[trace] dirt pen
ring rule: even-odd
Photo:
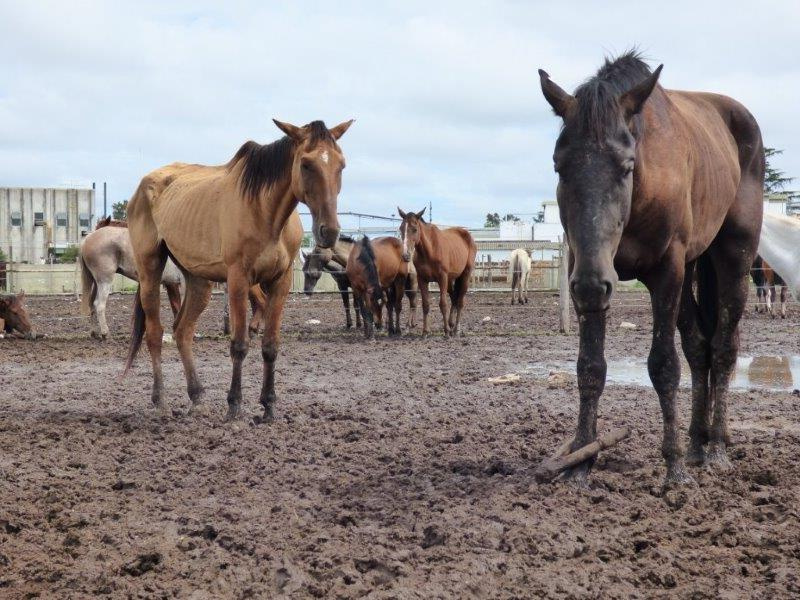
[[[574,369],[578,337],[559,333],[558,295],[538,292],[527,306],[509,306],[509,294],[475,293],[468,297],[463,338],[420,338],[416,333],[366,344],[359,332],[344,332],[340,298],[334,294],[289,296],[277,369],[277,420],[271,425],[223,425],[229,368],[228,341],[220,337],[221,296],[213,296],[195,344],[199,375],[206,387],[211,416],[189,418],[181,366],[175,345],[165,344],[164,369],[172,420],[159,421],[149,403],[150,369],[146,351],[127,380],[118,380],[128,339],[131,295],[113,295],[108,308],[113,338],[103,344],[92,340],[73,296],[29,298],[29,310],[43,340],[0,339],[0,596],[9,598],[93,596],[203,598],[331,597],[436,598],[452,597],[681,598],[797,597],[800,592],[800,483],[797,379],[790,361],[777,377],[781,385],[738,388],[731,394],[732,472],[723,475],[692,468],[698,486],[662,492],[661,417],[656,395],[650,386],[609,382],[599,408],[603,431],[629,424],[635,433],[600,456],[587,491],[561,483],[537,484],[532,472],[573,430],[578,405]],[[610,361],[644,361],[650,343],[650,314],[645,293],[620,293],[611,311],[607,355]],[[800,310],[792,303],[786,321],[748,312],[742,323],[742,356],[800,355]],[[260,414],[261,357],[255,340],[244,366],[245,411]],[[684,442],[689,413],[689,389],[680,392]],[[496,386],[487,379],[506,374],[518,374],[518,381]],[[164,324],[172,323],[164,302]]]

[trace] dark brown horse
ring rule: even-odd
[[[386,306],[388,323],[387,327],[389,335],[401,335],[400,318],[404,293],[408,294],[412,313],[416,310],[416,295],[410,286],[410,264],[403,259],[401,242],[396,237],[381,237],[371,241],[365,235],[361,241],[353,245],[347,263],[346,273],[363,316],[365,337],[372,338],[374,321],[381,325],[383,305]]]
[[[161,414],[170,415],[164,396],[161,360],[162,327],[160,323],[159,282],[168,255],[182,271],[186,281],[186,295],[177,318],[174,336],[184,367],[192,411],[200,410],[203,388],[198,378],[192,351],[192,341],[196,323],[208,303],[213,281],[227,283],[232,334],[230,353],[233,364],[226,421],[240,417],[242,390],[242,364],[249,348],[246,319],[248,290],[257,283],[266,292],[265,329],[262,339],[263,377],[260,399],[266,420],[272,420],[275,401],[275,368],[283,310],[293,279],[292,266],[302,241],[302,223],[296,209],[299,201],[305,203],[312,216],[314,237],[321,247],[332,247],[340,233],[336,209],[345,160],[337,141],[348,129],[352,120],[329,129],[319,120],[302,127],[274,121],[286,136],[270,145],[246,142],[227,164],[216,166],[174,163],[145,175],[128,206],[128,221],[140,283],[136,298],[133,333],[125,370],[129,369],[145,334],[153,370],[152,400]]]
[[[647,367],[662,408],[664,427],[662,452],[667,464],[667,483],[691,482],[678,437],[676,398],[681,370],[673,339],[677,323],[692,376],[692,413],[688,461],[728,469],[727,387],[738,352],[738,324],[747,300],[747,275],[756,253],[762,218],[762,187],[764,175],[764,150],[758,125],[747,109],[733,99],[716,94],[667,90],[658,85],[661,67],[652,72],[634,51],[606,64],[572,95],[563,90],[543,71],[539,71],[543,94],[563,123],[552,158],[559,177],[557,199],[570,250],[570,290],[579,318],[580,340],[577,370],[580,399],[578,426],[572,445],[573,450],[596,439],[597,404],[605,383],[604,339],[610,298],[616,279],[640,279],[650,291],[653,316],[653,339]],[[592,464],[585,462],[568,473],[568,477],[584,480]],[[692,288],[697,277],[697,297]]]
[[[469,232],[462,227],[454,227],[441,230],[434,225],[426,223],[423,219],[424,209],[416,213],[406,213],[398,207],[398,213],[402,219],[400,230],[403,249],[403,259],[414,264],[417,274],[418,284],[422,299],[423,317],[423,336],[430,333],[428,316],[430,308],[430,302],[428,284],[433,281],[439,285],[440,293],[440,308],[445,336],[457,335],[462,312],[471,274],[474,268],[477,248]],[[448,317],[446,294],[450,295],[451,305]]]
[[[29,317],[25,305],[25,293],[21,292],[16,295],[0,295],[0,323],[2,323],[1,329],[6,334],[11,334],[17,332],[30,339],[34,339],[34,335]]]

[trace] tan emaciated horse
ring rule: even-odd
[[[474,267],[477,248],[470,233],[462,227],[453,227],[442,230],[434,225],[426,223],[422,218],[424,211],[406,213],[398,208],[398,213],[402,220],[400,230],[403,252],[403,259],[414,264],[422,300],[423,316],[423,336],[430,333],[428,316],[430,308],[428,283],[434,281],[439,285],[440,293],[439,305],[443,320],[444,335],[457,335],[470,277]],[[451,305],[448,317],[446,294],[450,295]]]
[[[162,327],[159,320],[158,285],[168,255],[183,272],[186,282],[186,295],[177,318],[174,336],[184,367],[193,413],[200,407],[203,390],[197,375],[191,345],[197,320],[209,301],[212,282],[227,282],[232,336],[230,351],[233,365],[226,421],[240,416],[242,364],[249,347],[246,318],[248,288],[258,283],[266,293],[265,328],[262,340],[263,382],[260,398],[266,420],[272,420],[275,400],[274,373],[283,308],[292,283],[292,264],[302,242],[302,225],[296,208],[299,201],[307,205],[312,215],[315,240],[323,247],[331,247],[338,238],[337,202],[345,159],[336,141],[348,130],[352,120],[329,129],[319,120],[302,127],[274,121],[287,136],[269,145],[246,142],[226,165],[212,166],[174,163],[145,175],[128,206],[128,220],[140,282],[136,304],[132,339],[125,371],[130,367],[144,336],[150,351],[153,371],[152,400],[161,414],[169,413],[164,397],[161,358]]]

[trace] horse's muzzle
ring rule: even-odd
[[[410,253],[403,253],[402,256],[403,261],[407,262],[411,262],[411,257]]]

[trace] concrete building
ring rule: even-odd
[[[94,211],[95,189],[55,188],[34,188],[0,187],[0,247],[8,258],[16,262],[39,264],[47,261],[51,255],[57,256],[70,246],[79,244],[83,236],[92,230],[95,219]]]

